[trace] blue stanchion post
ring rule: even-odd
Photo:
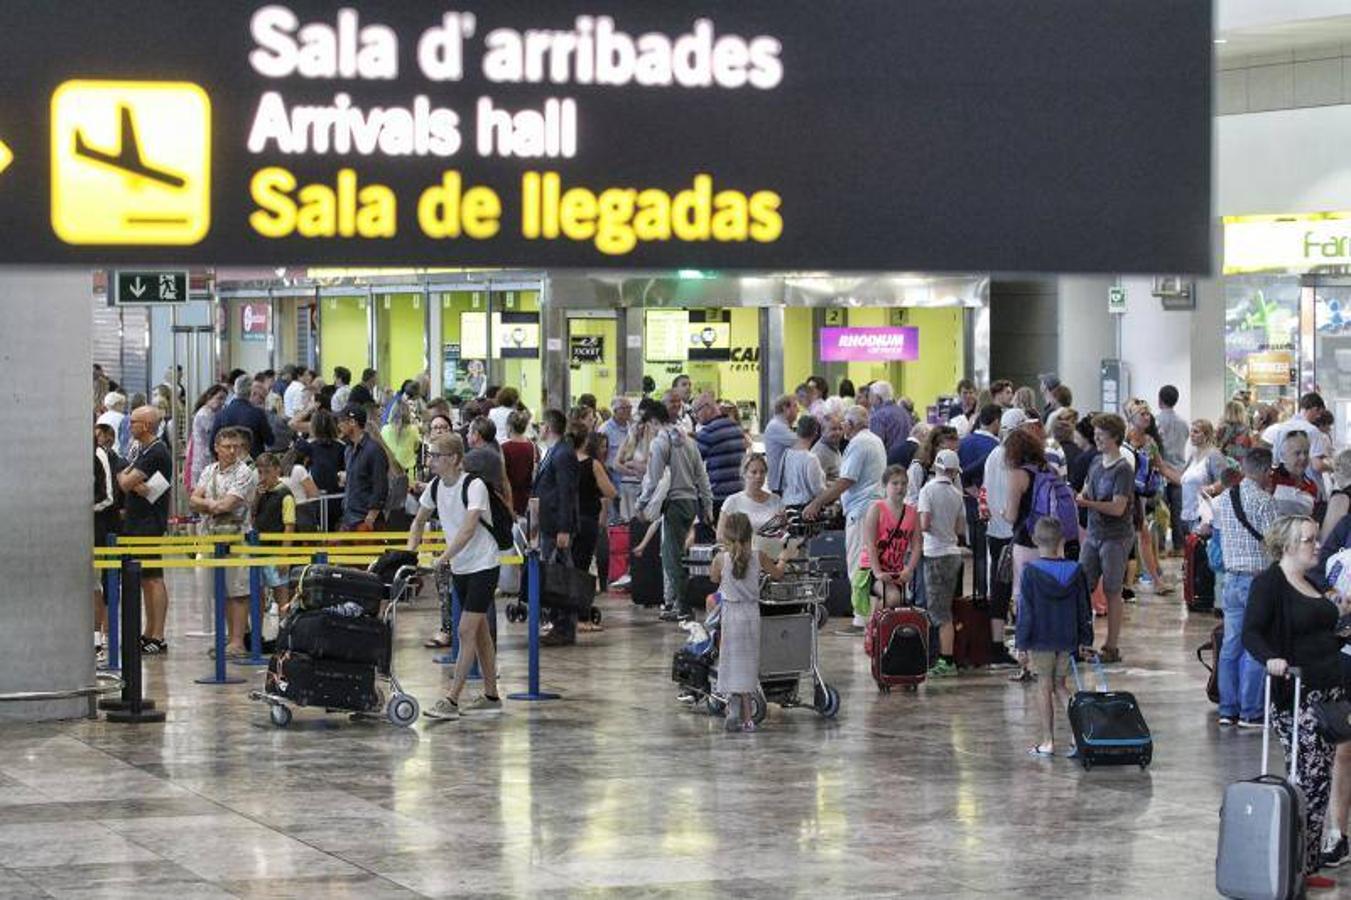
[[[215,666],[213,674],[195,679],[198,684],[227,684],[242,683],[244,679],[227,675],[226,659],[226,604],[228,603],[225,568],[221,567],[214,568]],[[228,544],[217,544],[214,555],[216,559],[224,559],[228,554],[229,548]]]
[[[106,570],[99,570],[100,574],[107,571],[105,586],[106,613],[108,637],[106,667],[111,670],[121,670],[120,627],[121,585],[121,568]],[[117,539],[115,534],[109,534],[108,539],[108,546],[116,546]],[[100,557],[102,561],[112,557]]]
[[[457,593],[452,585],[450,589],[451,599],[451,646],[448,653],[432,658],[435,663],[443,665],[454,665],[458,660],[460,650],[459,627],[462,609]],[[476,658],[467,676],[467,680],[481,680],[482,676],[477,658]]]
[[[267,665],[269,660],[262,653],[262,597],[263,591],[261,566],[253,565],[249,569],[250,601],[250,657],[233,661],[236,665]],[[248,546],[260,546],[257,530],[246,533],[245,541]]]
[[[527,556],[528,602],[528,692],[519,692],[508,695],[509,699],[523,701],[541,701],[559,699],[560,694],[540,691],[540,658],[539,630],[540,624],[540,569],[538,552],[532,551]]]

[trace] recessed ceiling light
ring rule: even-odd
[[[1227,39],[1220,38],[1214,40],[1214,44],[1221,45],[1229,43]]]

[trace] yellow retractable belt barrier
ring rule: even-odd
[[[223,543],[230,544],[239,543],[244,540],[244,535],[239,533],[229,533],[218,535],[144,536],[117,536],[118,546],[143,546],[148,545],[163,546],[191,546],[199,544],[213,545]]]

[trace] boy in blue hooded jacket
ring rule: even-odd
[[[1067,679],[1071,654],[1082,648],[1090,654],[1093,643],[1093,628],[1090,589],[1085,575],[1078,563],[1065,559],[1062,526],[1057,518],[1043,517],[1036,522],[1032,536],[1040,557],[1025,566],[1022,574],[1016,630],[1016,644],[1023,662],[1037,675],[1037,704],[1042,726],[1041,740],[1027,751],[1034,757],[1054,756],[1053,727],[1057,688],[1062,694],[1061,703],[1068,698]]]

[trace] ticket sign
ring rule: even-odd
[[[897,327],[826,327],[819,330],[819,354],[822,362],[911,362],[919,360],[919,329],[915,326]]]
[[[987,0],[974,6],[941,0],[861,0],[825,5],[809,0],[745,0],[737,3],[481,0],[336,5],[309,0],[168,4],[154,0],[31,2],[7,19],[0,77],[0,263],[562,267],[647,269],[1202,272],[1210,267],[1212,0],[1039,0]],[[996,121],[999,141],[979,141]]]

